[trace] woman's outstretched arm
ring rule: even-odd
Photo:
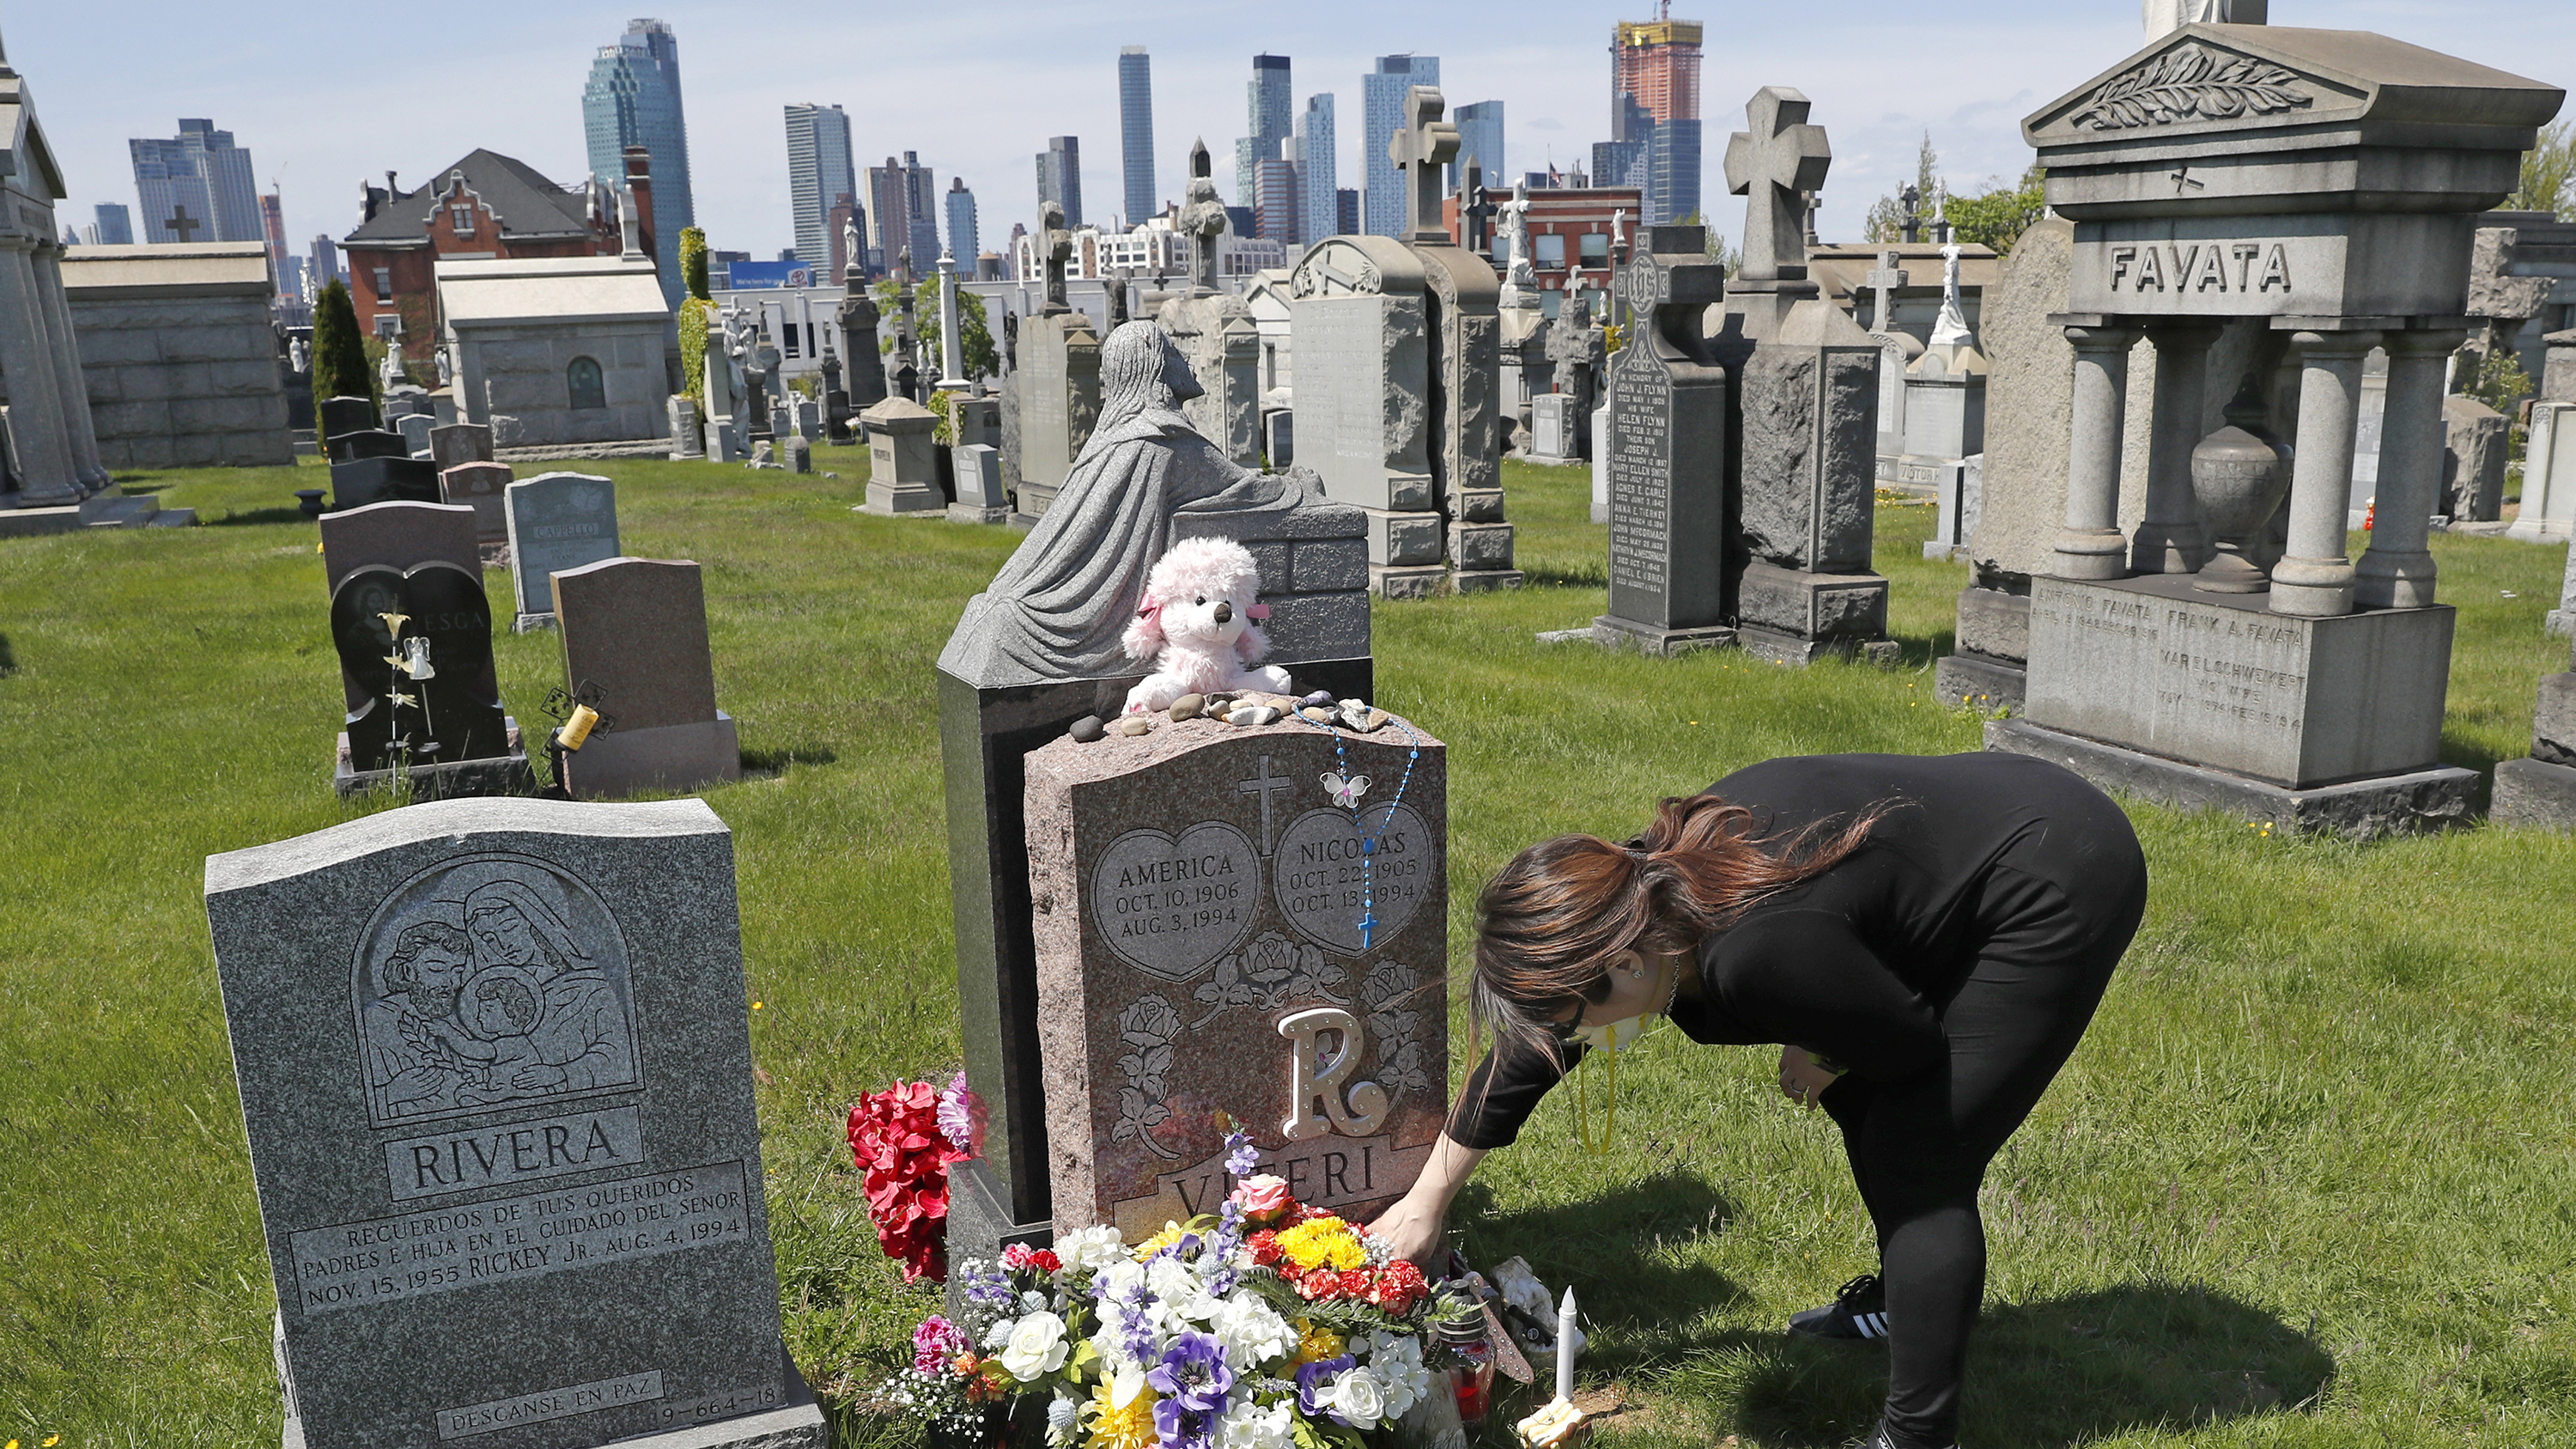
[[[1408,1193],[1370,1225],[1370,1231],[1388,1242],[1395,1252],[1429,1271],[1437,1266],[1432,1260],[1440,1250],[1446,1209],[1486,1152],[1459,1144],[1444,1131],[1436,1138],[1423,1169]]]

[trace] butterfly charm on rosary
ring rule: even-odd
[[[1320,776],[1320,782],[1336,804],[1343,808],[1356,810],[1361,799],[1371,786],[1372,780],[1368,775],[1355,774],[1346,778],[1339,773],[1327,772]]]

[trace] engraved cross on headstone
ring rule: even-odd
[[[1885,333],[1891,329],[1894,291],[1909,284],[1910,273],[1897,265],[1901,254],[1890,248],[1880,253],[1878,267],[1865,275],[1864,282],[1874,292],[1874,314],[1872,330]]]
[[[188,215],[184,205],[174,205],[174,215],[162,223],[177,233],[180,243],[185,244],[191,240],[193,231],[204,228],[204,222]]]
[[[1806,123],[1812,104],[1800,91],[1783,87],[1764,87],[1747,106],[1749,130],[1731,135],[1724,164],[1730,193],[1749,197],[1740,278],[1749,282],[1805,279],[1802,193],[1820,191],[1832,159],[1824,128]]]
[[[1041,203],[1040,253],[1045,270],[1043,307],[1050,313],[1067,310],[1066,269],[1073,250],[1073,237],[1063,226],[1064,212],[1060,202],[1048,200]]]
[[[1462,139],[1455,125],[1442,120],[1446,103],[1437,87],[1414,86],[1407,92],[1402,125],[1390,138],[1388,152],[1395,166],[1408,172],[1406,241],[1439,245],[1450,240],[1441,220],[1443,167],[1457,156]]]
[[[1260,756],[1260,768],[1255,776],[1239,782],[1237,789],[1241,793],[1258,795],[1262,819],[1261,854],[1266,858],[1272,855],[1274,844],[1272,793],[1293,789],[1295,783],[1290,777],[1272,774],[1271,755]]]

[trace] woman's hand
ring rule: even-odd
[[[1812,1109],[1821,1093],[1836,1080],[1838,1075],[1819,1065],[1812,1054],[1797,1046],[1783,1046],[1779,1071],[1779,1081],[1782,1092],[1791,1101]]]
[[[1443,1248],[1443,1213],[1436,1207],[1419,1201],[1409,1193],[1367,1228],[1370,1233],[1384,1240],[1398,1256],[1412,1261],[1427,1273],[1434,1271],[1433,1259]]]

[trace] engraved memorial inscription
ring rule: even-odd
[[[1354,955],[1362,953],[1360,918],[1364,874],[1373,888],[1374,940],[1381,945],[1394,938],[1421,905],[1428,876],[1428,827],[1410,807],[1391,803],[1365,807],[1361,813],[1367,830],[1377,834],[1371,846],[1351,816],[1336,810],[1311,810],[1290,823],[1281,836],[1274,863],[1274,890],[1279,907],[1295,930],[1334,951]],[[1363,846],[1369,850],[1370,869],[1363,871]]]
[[[1133,831],[1112,842],[1102,853],[1091,880],[1091,916],[1104,939],[1121,958],[1154,976],[1178,983],[1196,975],[1210,962],[1234,949],[1249,932],[1256,915],[1260,883],[1259,857],[1251,840],[1230,824],[1206,820],[1174,837],[1156,829]]]

